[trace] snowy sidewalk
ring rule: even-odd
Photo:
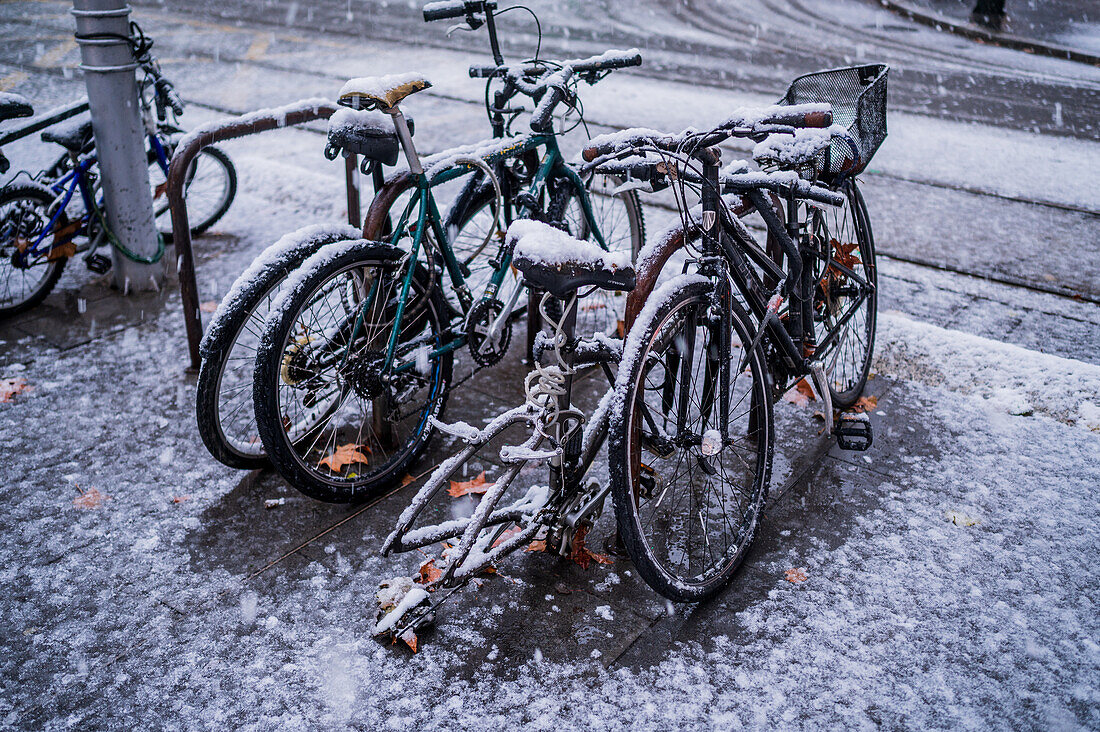
[[[1100,364],[1097,305],[883,258],[877,372],[867,390],[878,398],[872,451],[849,455],[816,434],[815,405],[779,404],[780,442],[771,507],[750,557],[727,592],[704,606],[670,606],[644,586],[626,560],[582,568],[537,552],[514,557],[481,586],[454,598],[415,654],[371,639],[377,581],[416,568],[420,555],[380,559],[377,545],[417,486],[409,486],[367,508],[321,505],[298,494],[270,473],[238,473],[209,458],[194,431],[194,381],[181,372],[186,356],[177,292],[123,300],[75,265],[51,300],[32,316],[0,326],[0,378],[22,378],[30,388],[0,406],[0,713],[0,725],[21,728],[448,728],[524,725],[532,729],[819,728],[1097,728],[1100,724],[1100,576],[1093,560],[1100,548]],[[240,195],[215,233],[196,241],[202,300],[217,300],[262,247],[304,223],[343,219],[340,166],[321,157],[322,136],[290,129],[227,145],[241,175]],[[891,130],[899,148],[884,147],[869,196],[918,165],[908,155],[930,139],[966,141],[956,166],[943,149],[939,184],[982,185],[981,150],[993,144],[1007,195],[1046,195],[1059,204],[1096,207],[1079,181],[1096,144],[1066,140],[1044,169],[1062,171],[1064,181],[1025,175],[1041,158],[1047,138],[985,128],[902,116]],[[252,108],[339,88],[318,70],[336,51],[290,72],[181,61],[184,93],[207,103]],[[469,56],[430,51],[420,59],[445,88],[456,77],[454,99],[423,94],[416,138],[433,151],[451,134],[482,135],[486,123],[456,80]],[[476,423],[518,400],[523,369],[515,349],[501,365],[476,377],[450,400],[447,417]],[[925,238],[928,216],[898,185],[871,206],[883,248]],[[737,101],[707,92],[706,106],[684,86],[663,86],[684,116],[637,121],[675,128]],[[625,123],[645,108],[645,86],[627,78],[615,89],[625,106],[590,111],[608,125]],[[1095,219],[997,199],[1012,212],[1038,210],[1052,231],[1084,231]],[[944,251],[962,247],[970,229],[940,227]],[[961,209],[970,193],[939,187],[936,200]],[[419,467],[421,473],[453,447],[441,439]],[[598,551],[612,524],[605,515],[590,540]],[[192,108],[184,121],[191,127],[218,115]],[[365,59],[348,55],[331,73],[346,73]],[[388,64],[411,64],[411,53],[389,50]],[[652,233],[668,219],[659,210],[646,215]],[[1054,258],[1038,246],[1026,256]]]

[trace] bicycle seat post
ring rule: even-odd
[[[381,110],[392,117],[397,134],[408,162],[410,171],[415,174],[423,174],[424,170],[414,146],[411,133],[406,119],[396,104],[391,107]]]

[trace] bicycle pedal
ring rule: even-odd
[[[871,423],[865,414],[848,414],[840,414],[834,429],[838,446],[842,449],[852,451],[864,451],[871,447],[873,440],[873,432]]]
[[[86,258],[85,263],[89,270],[97,274],[105,274],[112,268],[112,262],[110,258],[101,254],[94,254]]]

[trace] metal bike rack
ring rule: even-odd
[[[338,108],[334,102],[321,99],[305,99],[277,109],[264,109],[221,122],[204,125],[186,135],[180,142],[171,159],[167,180],[167,198],[171,214],[175,247],[178,260],[181,297],[190,357],[190,370],[197,370],[201,363],[199,345],[203,336],[199,299],[189,223],[184,198],[185,174],[191,163],[202,149],[217,142],[297,125],[330,117]],[[356,227],[361,227],[360,205],[356,156],[347,156],[345,168],[349,223]]]

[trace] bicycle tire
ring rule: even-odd
[[[11,316],[24,311],[42,302],[57,284],[70,256],[53,255],[53,259],[48,258],[52,253],[40,258],[26,269],[17,268],[14,264],[13,257],[18,238],[29,239],[41,230],[23,231],[28,226],[44,226],[50,222],[46,212],[56,197],[47,187],[32,183],[21,183],[0,188],[0,317]],[[28,283],[28,287],[21,287],[19,296],[7,294],[14,277],[26,282],[23,272],[30,272],[39,267],[43,268],[43,272],[36,281]],[[34,222],[11,218],[17,214],[13,207],[20,201],[35,204],[36,218]],[[64,228],[69,222],[63,211],[55,224],[55,228]],[[24,208],[18,213],[22,217],[31,214]],[[9,225],[19,229],[9,231]]]
[[[185,186],[185,199],[192,236],[196,236],[206,231],[226,214],[234,201],[238,185],[236,169],[228,155],[216,146],[209,146],[202,149],[192,163]],[[149,151],[148,156],[150,183],[154,201],[154,214],[158,231],[164,236],[166,243],[173,243],[172,223],[166,193],[166,176],[154,151]],[[216,185],[219,189],[211,194],[212,204],[199,207],[194,204],[196,194],[193,190],[200,171],[211,171],[211,185]]]
[[[827,353],[817,354],[824,361],[833,406],[842,409],[853,406],[864,390],[871,369],[877,322],[877,270],[873,237],[864,199],[854,180],[847,180],[836,189],[845,195],[847,203],[842,207],[816,211],[810,227],[820,241],[822,232],[832,254],[844,258],[844,264],[868,281],[872,288],[864,303],[843,325],[843,334]],[[843,297],[833,298],[831,292],[844,292],[847,276],[833,267],[826,268],[820,261],[815,275],[814,304],[815,318],[826,333],[835,326],[830,324],[829,315],[844,312]],[[852,251],[858,252],[858,259],[852,260]]]
[[[642,578],[663,597],[680,602],[700,602],[727,586],[752,544],[767,495],[774,443],[774,428],[769,378],[762,347],[758,344],[747,357],[748,382],[730,384],[739,401],[731,405],[731,415],[748,398],[747,410],[731,419],[731,443],[708,453],[702,446],[709,439],[713,448],[715,427],[701,429],[719,416],[717,397],[732,399],[732,395],[717,395],[715,369],[721,361],[720,349],[711,349],[711,340],[704,340],[696,356],[697,324],[705,323],[713,285],[694,274],[675,277],[655,292],[628,335],[609,418],[608,462],[619,535]],[[745,467],[744,483],[736,523],[710,521],[712,509],[727,517],[726,501],[737,498],[725,490],[725,499],[710,483],[726,480],[739,462]],[[661,431],[647,404],[652,401],[666,425],[678,394],[697,395],[700,421],[692,433],[692,421]],[[731,349],[752,342],[753,324],[743,309],[730,297]],[[691,575],[692,567],[711,556],[712,546],[724,536],[724,527],[729,527],[731,535],[705,572]],[[694,380],[696,360],[703,365],[702,388],[681,392],[676,389],[686,375]],[[687,526],[686,539],[682,530],[677,535],[653,536],[663,522]],[[697,515],[703,535],[702,542],[691,543]],[[700,438],[698,445],[679,441],[688,433]],[[646,434],[641,426],[647,413],[654,419]],[[744,440],[733,440],[744,422],[747,428]],[[649,451],[651,465],[643,462],[643,444]],[[688,470],[685,480],[677,479],[682,465]],[[732,351],[733,364],[745,355]],[[688,500],[681,516],[671,512],[684,508],[684,495]],[[687,564],[679,567],[676,557]]]
[[[356,237],[358,233],[353,227],[310,226],[286,236],[259,256],[251,267],[240,276],[212,318],[200,346],[202,360],[197,381],[196,416],[200,437],[211,455],[228,467],[249,470],[265,467],[270,464],[256,431],[252,392],[253,373],[259,335],[281,286],[289,275],[325,244]],[[235,399],[225,399],[227,367],[235,363],[238,367],[228,376]],[[257,337],[257,343],[241,338],[245,333]],[[243,419],[228,420],[243,410],[245,414]]]
[[[372,281],[382,283],[381,272],[393,263],[378,252],[389,247],[380,243],[361,240],[324,247],[304,263],[268,319],[257,355],[253,392],[255,413],[261,440],[274,468],[294,487],[316,500],[336,503],[365,501],[395,483],[424,451],[434,431],[430,418],[441,416],[446,401],[453,365],[452,351],[424,364],[428,370],[422,396],[399,398],[389,392],[395,385],[372,378],[371,361],[378,353],[360,346],[356,362],[343,362],[328,375],[340,401],[323,424],[310,426],[310,431],[296,436],[289,435],[295,420],[283,407],[281,385],[289,386],[288,395],[321,371],[311,371],[311,343],[319,341],[323,349],[327,344],[306,332],[294,336],[301,312],[317,302],[314,297],[335,295],[338,303],[347,291],[340,279],[355,270],[371,273]],[[423,305],[426,343],[442,344],[447,326],[446,307],[438,288],[414,281],[414,287],[426,288],[417,293],[415,302]],[[359,425],[354,443],[336,444],[357,429],[344,430],[335,420],[353,393],[357,401],[370,404],[372,425],[364,439],[364,418]],[[400,426],[405,435],[385,445],[377,432],[398,428],[378,404],[384,398],[389,406],[420,405],[407,415],[415,418]],[[366,474],[344,467],[375,464],[374,449],[386,457],[381,467]],[[363,460],[337,465],[336,454],[348,446]],[[375,328],[378,346],[389,339],[387,325]],[[387,318],[392,300],[385,298],[381,316]],[[383,395],[362,394],[369,389],[383,390]],[[303,408],[311,408],[306,395],[302,397]],[[324,434],[323,449],[315,449]],[[340,334],[342,325],[330,332]],[[370,457],[358,450],[364,446]],[[306,376],[295,382],[299,372]],[[325,341],[337,337],[325,334]]]

